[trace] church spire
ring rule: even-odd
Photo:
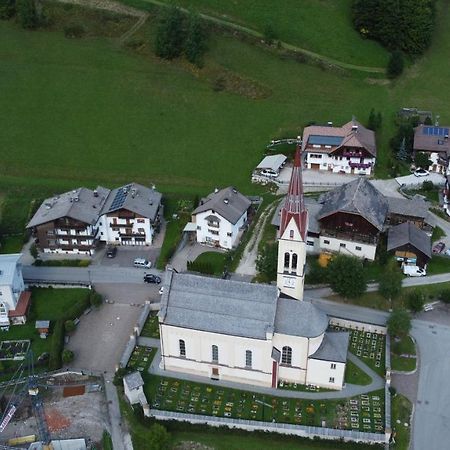
[[[307,213],[304,202],[302,174],[302,159],[301,144],[297,144],[295,155],[293,168],[287,195],[283,206],[281,210],[280,231],[280,236],[283,236],[285,230],[292,218],[293,218],[304,241],[306,240],[307,228]]]

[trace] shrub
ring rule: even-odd
[[[80,24],[70,24],[64,27],[64,34],[66,38],[80,38],[84,36],[86,34],[86,30],[84,26]]]
[[[391,79],[397,78],[398,77],[403,73],[404,67],[404,61],[402,53],[398,51],[394,51],[391,55],[388,63],[387,70],[387,77]]]
[[[35,243],[33,243],[30,248],[30,253],[32,257],[36,260],[38,258],[39,254],[37,247]]]
[[[422,183],[422,189],[425,191],[432,191],[434,189],[434,185],[432,181],[427,180]]]
[[[16,5],[14,0],[0,0],[0,19],[8,19],[14,16],[16,12]]]
[[[425,301],[425,297],[423,292],[419,290],[414,290],[408,294],[407,301],[408,306],[412,312],[416,313],[422,311]]]
[[[333,291],[346,298],[356,298],[362,295],[366,291],[367,287],[364,270],[361,260],[355,257],[340,254],[332,259],[328,266],[328,280]]]
[[[388,388],[391,395],[393,398],[396,394],[396,392],[397,392],[395,387],[391,386],[388,387],[390,388]]]
[[[99,307],[103,302],[103,297],[98,293],[94,290],[93,290],[90,292],[89,299],[91,306],[95,307]]]
[[[49,367],[50,371],[59,369],[62,365],[61,355],[64,345],[64,324],[63,320],[57,320],[54,326],[52,339],[50,348]]]
[[[66,320],[64,323],[65,332],[68,333],[70,333],[74,331],[76,327],[74,321],[72,320]]]
[[[392,312],[387,322],[388,330],[389,335],[398,337],[405,336],[408,334],[411,328],[411,316],[406,310],[402,309],[397,309]]]
[[[449,304],[450,302],[450,289],[445,289],[440,293],[439,298],[443,303]]]
[[[219,92],[224,90],[226,86],[225,79],[223,76],[218,76],[213,82],[212,87],[215,92]]]
[[[71,362],[74,358],[74,352],[71,351],[67,349],[64,349],[62,353],[62,361],[66,364]]]

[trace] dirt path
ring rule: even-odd
[[[278,201],[278,200],[268,205],[261,215],[256,225],[251,238],[247,244],[235,273],[242,275],[247,275],[256,276],[256,261],[258,254],[258,247],[261,240],[263,231],[267,220],[271,220],[272,215]]]
[[[281,48],[308,56],[309,57],[337,67],[369,73],[384,73],[386,68],[376,67],[361,66],[343,62],[331,58],[285,42],[280,41]],[[232,22],[212,16],[203,13],[199,13],[199,16],[205,20],[248,34],[259,39],[263,39],[263,34],[250,28],[242,26]],[[159,6],[166,7],[170,4],[164,1],[154,0],[145,0],[143,1]],[[183,8],[179,8],[187,14],[190,10]]]

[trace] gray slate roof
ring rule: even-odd
[[[131,373],[123,377],[124,382],[130,390],[138,388],[144,385],[144,382],[140,373],[140,372],[136,371]]]
[[[421,230],[414,224],[409,222],[406,222],[399,225],[391,227],[388,232],[388,237],[387,250],[390,251],[407,244],[410,244],[425,255],[431,258],[432,254],[431,245],[431,238],[425,232]]]
[[[162,197],[162,194],[155,190],[136,183],[131,183],[129,184],[112,190],[108,198],[103,207],[102,214],[110,213],[121,209],[125,209],[140,215],[154,221],[156,218]]]
[[[233,224],[236,224],[243,214],[251,206],[251,201],[245,196],[236,190],[234,187],[231,186],[212,193],[205,198],[202,199],[199,206],[193,211],[193,215],[210,210],[216,212]]]
[[[417,217],[425,219],[428,217],[429,205],[425,200],[415,197],[411,199],[389,197],[385,197],[388,203],[389,213],[396,214],[413,217]]]
[[[318,349],[310,358],[319,360],[345,363],[347,359],[347,355],[349,339],[350,335],[349,332],[337,332],[327,331],[325,334],[322,342]]]
[[[35,328],[37,329],[44,328],[49,328],[50,324],[50,321],[48,320],[37,320],[35,324]]]
[[[329,322],[326,314],[309,302],[280,297],[278,300],[277,311],[275,321],[275,333],[311,338],[316,337],[322,334],[326,331]]]
[[[365,178],[358,178],[358,179],[338,187],[327,193],[322,196],[320,201],[323,205],[318,218],[319,220],[330,215],[340,212],[359,214],[378,229],[382,230],[388,210],[388,203],[382,194]]]
[[[94,191],[83,187],[45,200],[41,205],[27,226],[28,228],[53,221],[61,218],[68,217],[90,225],[94,224],[97,220],[108,195],[110,190],[99,185],[95,190],[99,196],[94,196]]]
[[[165,285],[159,315],[164,324],[208,332],[266,340],[266,331],[273,332],[277,303],[278,291],[276,286],[257,284],[212,278],[197,275],[176,273],[168,271],[166,275]]]
[[[12,285],[17,264],[22,254],[2,254],[0,257],[0,285]]]
[[[278,171],[283,163],[285,162],[287,158],[285,155],[281,154],[278,154],[274,155],[270,155],[263,158],[263,159],[257,167],[257,169],[270,169],[276,171]]]

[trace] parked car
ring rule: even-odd
[[[151,283],[160,284],[161,282],[161,278],[158,276],[151,274],[145,274],[144,277],[144,282],[147,283]]]
[[[273,170],[269,169],[263,169],[260,174],[263,176],[270,178],[277,178],[279,175],[279,173]]]
[[[432,251],[434,253],[438,254],[443,252],[445,248],[445,243],[443,242],[438,242],[437,244],[433,246]]]
[[[144,258],[135,258],[133,264],[135,267],[142,268],[151,268],[151,262],[147,260]]]
[[[109,247],[108,246],[106,254],[108,258],[114,258],[116,256],[117,252],[117,247],[113,246]]]
[[[162,295],[163,295],[164,291],[164,287],[161,287],[159,290],[159,294]]]
[[[445,255],[450,256],[450,249],[446,249],[448,250],[445,250],[444,254],[445,252]]]
[[[402,269],[404,274],[411,277],[417,277],[426,276],[426,272],[425,269],[423,269],[417,266],[413,265],[403,265]]]
[[[430,175],[428,174],[430,173],[426,170],[422,168],[419,168],[414,171],[414,175],[417,177],[422,177]]]

